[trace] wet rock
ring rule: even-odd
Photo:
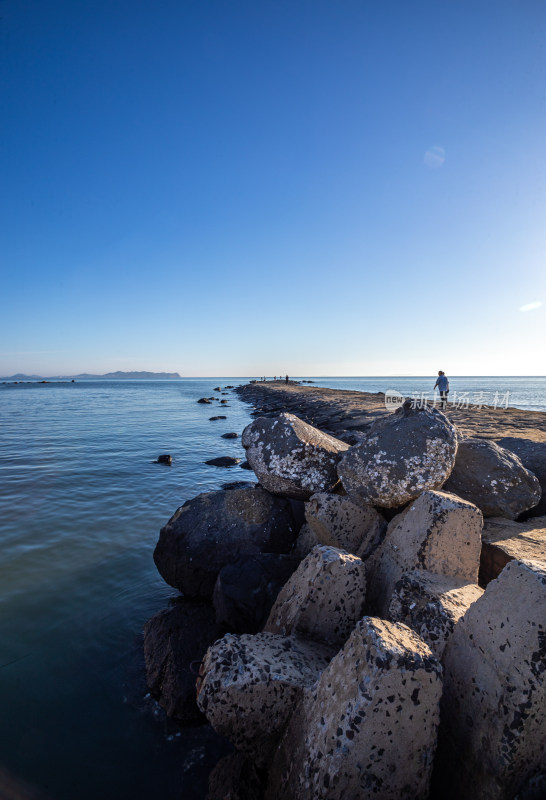
[[[221,415],[217,415],[209,418],[210,421],[213,421],[227,419],[227,416]]]
[[[307,522],[314,533],[318,543],[343,549],[364,559],[371,554],[382,540],[387,524],[383,517],[373,508],[367,505],[357,496],[341,496],[329,493],[315,493],[305,505],[305,515]]]
[[[426,491],[403,512],[393,519],[389,525],[383,542],[372,558],[369,598],[370,606],[380,616],[385,617],[395,585],[405,571],[424,570],[440,575],[450,576],[472,584],[477,584],[481,545],[482,514],[476,506],[455,496],[444,492]]]
[[[208,649],[202,668],[203,677],[197,700],[199,706],[215,730],[227,738],[243,753],[261,767],[266,765],[277,742],[304,687],[312,685],[327,665],[332,654],[331,650],[318,644],[301,641],[294,637],[287,637],[269,633],[260,633],[253,636],[227,634]]]
[[[221,484],[221,488],[224,490],[232,490],[237,489],[250,488],[258,486],[258,484],[250,481],[232,481]]]
[[[264,552],[285,553],[290,551],[296,535],[293,519],[288,501],[273,496],[259,487],[227,491],[220,491],[202,494],[186,502],[161,530],[160,537],[154,552],[154,562],[165,581],[187,595],[210,597],[220,569],[241,555]]]
[[[223,404],[229,403],[228,402],[228,400],[224,399],[220,400],[220,403]]]
[[[157,459],[157,463],[168,465],[172,465],[172,456],[167,454],[162,454],[164,455],[159,455]]]
[[[234,466],[240,463],[241,459],[236,458],[228,456],[223,456],[208,460],[204,462],[208,465],[219,467],[229,467]]]
[[[252,470],[252,468],[248,462],[249,461],[245,460],[241,462],[240,466],[242,469],[251,470]]]
[[[152,695],[156,697],[168,716],[172,717],[185,724],[189,724],[205,721],[196,704],[195,687],[195,674],[190,667],[191,662],[201,662],[207,649],[222,633],[216,622],[214,611],[209,604],[197,600],[181,599],[173,607],[163,610],[148,621],[144,628],[144,650],[147,684]]]
[[[292,414],[283,413],[273,419],[260,417],[246,427],[243,432],[242,443],[246,451],[247,459],[262,485],[274,494],[307,500],[314,492],[331,490],[337,482],[336,464],[341,453],[348,449],[347,445],[307,424]]]
[[[220,570],[214,589],[213,598],[217,621],[232,633],[256,633],[262,630],[279,592],[300,563],[300,559],[291,555],[264,553],[247,556],[242,556],[232,563],[227,565]]]
[[[479,580],[481,586],[486,586],[491,580],[495,579],[509,562],[514,559],[521,560],[541,560],[546,561],[546,516],[530,518],[527,522],[516,522],[498,518],[492,518],[485,521],[482,536],[482,545]]]
[[[394,413],[383,416],[373,423],[361,444],[354,446],[341,457],[338,467],[338,474],[347,493],[357,492],[368,504],[381,507],[396,507],[416,498],[426,489],[439,489],[449,476],[454,465],[457,448],[457,437],[455,428],[441,412],[427,407],[411,409],[411,403],[407,402]]]
[[[231,432],[223,434],[221,438],[228,439],[234,439],[238,438],[239,434],[235,432]]]
[[[209,404],[211,403],[211,399],[207,398],[201,398],[196,402],[203,404]]]
[[[254,764],[241,753],[235,752],[220,760],[212,771],[209,777],[208,794],[206,800],[262,800],[264,791],[264,776],[262,771],[258,770]]]
[[[349,800],[376,797],[382,800],[414,800],[427,797],[437,735],[441,689],[441,667],[426,644],[407,626],[365,616],[357,625],[344,647],[332,660],[315,685],[305,690],[274,757],[266,796],[267,800],[286,798],[293,800]]]
[[[305,638],[340,646],[344,643],[363,613],[366,588],[365,568],[361,560],[355,556],[331,547],[316,546],[302,562],[280,592],[263,630],[274,633],[293,634]]]
[[[389,605],[388,616],[392,621],[404,623],[418,634],[429,646],[434,654],[441,660],[448,640],[452,634],[456,624],[472,604],[483,594],[483,590],[476,584],[470,584],[456,578],[436,575],[431,572],[416,570],[404,574],[397,583]]]
[[[223,389],[219,386],[214,388],[214,391],[221,392],[222,390]]]
[[[541,489],[538,479],[524,467],[519,458],[514,453],[488,440],[471,438],[459,439],[457,454],[454,468],[443,488],[477,505],[485,516],[503,517],[514,519],[520,514],[537,505],[541,496]]]
[[[472,605],[457,625],[444,654],[444,697],[442,701],[442,725],[438,764],[438,796],[458,798],[482,797],[494,800],[511,800],[519,788],[532,776],[544,769],[544,721],[546,713],[546,694],[544,687],[546,668],[546,635],[544,610],[546,606],[546,563],[512,560],[497,578],[490,583],[481,598]]]

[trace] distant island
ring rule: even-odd
[[[118,371],[100,375],[84,373],[75,375],[45,377],[37,375],[32,375],[18,374],[7,377],[0,378],[0,380],[7,381],[27,381],[46,380],[50,381],[63,380],[162,380],[172,380],[181,379],[180,373],[152,372],[140,371],[126,372]]]

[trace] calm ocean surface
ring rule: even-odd
[[[249,409],[230,393],[226,421],[209,422],[219,405],[197,405],[198,397],[215,395],[214,386],[241,383],[240,377],[163,382],[94,382],[0,385],[0,709],[0,766],[46,792],[52,800],[144,800],[150,798],[200,800],[206,795],[207,739],[203,727],[179,732],[167,724],[142,685],[140,636],[144,622],[177,594],[159,577],[151,556],[161,527],[183,502],[200,492],[219,488],[223,481],[250,478],[238,467],[224,470],[206,466],[204,460],[219,455],[243,456],[240,440],[223,440],[221,433],[241,430],[250,420]],[[546,378],[451,378],[451,392],[489,392],[509,395],[509,405],[546,412]],[[406,395],[432,390],[435,378],[316,378],[315,385],[374,392],[396,389]],[[173,455],[172,468],[152,463],[161,452]]]

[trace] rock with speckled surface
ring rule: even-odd
[[[397,582],[406,571],[423,570],[460,579],[468,583],[477,584],[481,545],[481,533],[483,522],[481,511],[474,505],[451,494],[435,491],[426,491],[390,522],[383,542],[372,558],[369,598],[370,608],[381,617],[387,617],[390,600]]]
[[[444,654],[444,696],[442,700],[442,721],[438,765],[438,796],[465,800],[471,796],[490,800],[511,800],[530,777],[545,769],[546,665],[546,562],[512,560],[497,578],[488,585],[482,597],[472,605],[457,625]]]
[[[489,440],[459,437],[458,448],[454,469],[443,488],[477,505],[485,517],[503,517],[514,519],[539,503],[542,491],[538,478],[530,471],[524,467],[517,455]]]
[[[308,523],[304,523],[300,529],[293,548],[292,554],[302,559],[306,557],[310,553],[313,548],[319,544],[316,535],[309,525]]]
[[[440,411],[425,406],[412,408],[409,401],[394,412],[375,421],[367,432],[365,439],[342,456],[338,465],[338,474],[347,493],[357,493],[370,505],[388,508],[394,508],[405,504],[418,496],[427,489],[439,489],[448,478],[454,466],[457,449],[457,435],[455,427]]]
[[[485,586],[499,575],[506,565],[513,559],[546,561],[546,516],[533,517],[524,522],[517,522],[501,518],[490,518],[485,520],[482,535],[482,545],[479,581],[481,586]]]
[[[293,498],[306,500],[316,492],[331,490],[338,481],[336,468],[340,455],[348,449],[348,445],[308,424],[292,414],[282,413],[276,418],[259,417],[246,427],[242,436],[242,444],[246,451],[247,459],[263,487],[274,494]]]
[[[456,578],[437,575],[426,571],[416,570],[404,574],[397,583],[389,605],[388,616],[390,620],[404,623],[413,630],[426,642],[437,657],[441,660],[448,640],[452,634],[456,624],[472,604],[483,594],[483,590],[477,584],[470,584]]]
[[[344,647],[334,658],[313,687],[306,689],[272,761],[266,799],[290,798],[294,800],[366,800],[371,797],[386,800],[416,800],[427,797],[437,737],[439,718],[439,703],[442,687],[441,666],[426,644],[407,626],[365,616],[357,625]]]
[[[260,487],[256,487],[213,492],[202,494],[188,501],[179,509],[162,529],[154,553],[154,561],[164,580],[185,594],[192,596],[211,597],[220,569],[241,555],[264,552],[287,553],[292,547],[297,531],[288,501],[275,497]]]
[[[315,534],[318,543],[343,549],[364,559],[374,551],[383,538],[387,525],[385,519],[372,507],[364,503],[358,495],[340,495],[328,493],[315,493],[305,505],[305,516],[308,524]]]
[[[302,562],[281,590],[272,609],[264,630],[272,633],[293,634],[301,637],[339,646],[343,644],[364,612],[366,585],[365,567],[360,558],[335,548],[317,545]]]
[[[254,635],[226,635],[212,645],[207,652],[202,667],[203,678],[197,700],[199,707],[215,730],[230,740],[236,747],[259,766],[265,766],[304,688],[315,683],[335,652],[332,648],[312,642],[306,642],[291,636],[283,636],[265,632]]]

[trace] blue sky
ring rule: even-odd
[[[4,0],[0,4],[0,373],[62,374],[137,369],[176,371],[183,375],[337,374],[341,375],[452,374],[546,374],[546,6],[542,0],[428,2],[348,0],[165,0],[143,1]]]

